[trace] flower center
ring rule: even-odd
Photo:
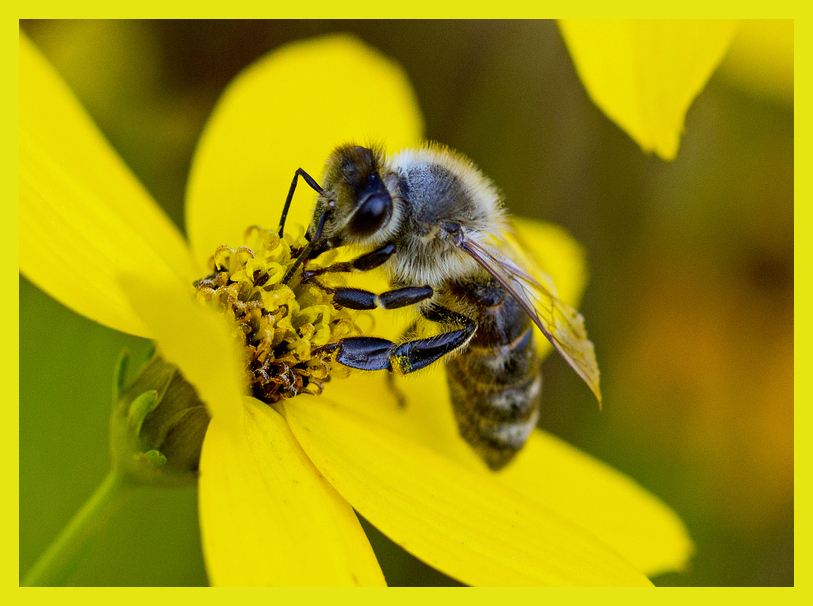
[[[195,283],[198,299],[213,305],[234,321],[235,336],[244,347],[246,354],[246,369],[253,396],[269,404],[304,393],[320,394],[333,369],[330,344],[360,331],[347,309],[335,307],[330,289],[301,279],[301,268],[286,284],[281,281],[307,243],[302,232],[296,236],[286,234],[281,238],[271,231],[254,226],[248,229],[245,236],[246,245],[238,248],[219,246],[210,262],[213,273]],[[329,265],[335,254],[328,253],[308,263],[310,269]],[[325,274],[331,281],[328,286],[336,286],[340,279],[334,274]]]

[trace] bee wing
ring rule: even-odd
[[[501,284],[525,311],[558,352],[587,384],[601,403],[599,383],[599,371],[592,342],[587,338],[583,315],[558,299],[552,279],[545,273],[538,269],[511,232],[507,229],[498,237],[493,237],[489,240],[465,233],[459,238],[458,245]]]

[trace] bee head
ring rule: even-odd
[[[323,192],[319,195],[308,234],[309,238],[319,240],[314,243],[312,258],[327,250],[347,244],[374,245],[381,243],[389,234],[388,226],[393,216],[393,200],[385,182],[386,174],[382,175],[386,168],[384,155],[381,151],[359,146],[348,145],[336,149],[327,160],[322,186]]]

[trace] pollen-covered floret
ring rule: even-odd
[[[255,226],[248,229],[245,236],[246,245],[236,248],[220,246],[210,261],[213,273],[195,283],[198,299],[214,305],[234,321],[235,336],[245,348],[248,377],[253,395],[269,404],[304,393],[320,394],[333,369],[330,344],[360,331],[348,310],[334,306],[330,287],[301,281],[301,269],[286,284],[281,281],[307,242],[302,232],[295,236],[286,234],[281,238],[273,232]],[[309,268],[323,267],[330,263],[333,255],[329,253],[309,263]],[[332,279],[330,286],[338,285],[335,274],[326,274]]]

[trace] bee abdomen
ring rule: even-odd
[[[525,442],[536,424],[539,414],[542,378],[533,338],[533,329],[529,326],[514,342],[505,345],[483,346],[470,346],[463,354],[447,362],[447,376],[454,413],[462,436],[486,462],[491,469],[497,470],[507,464]]]

